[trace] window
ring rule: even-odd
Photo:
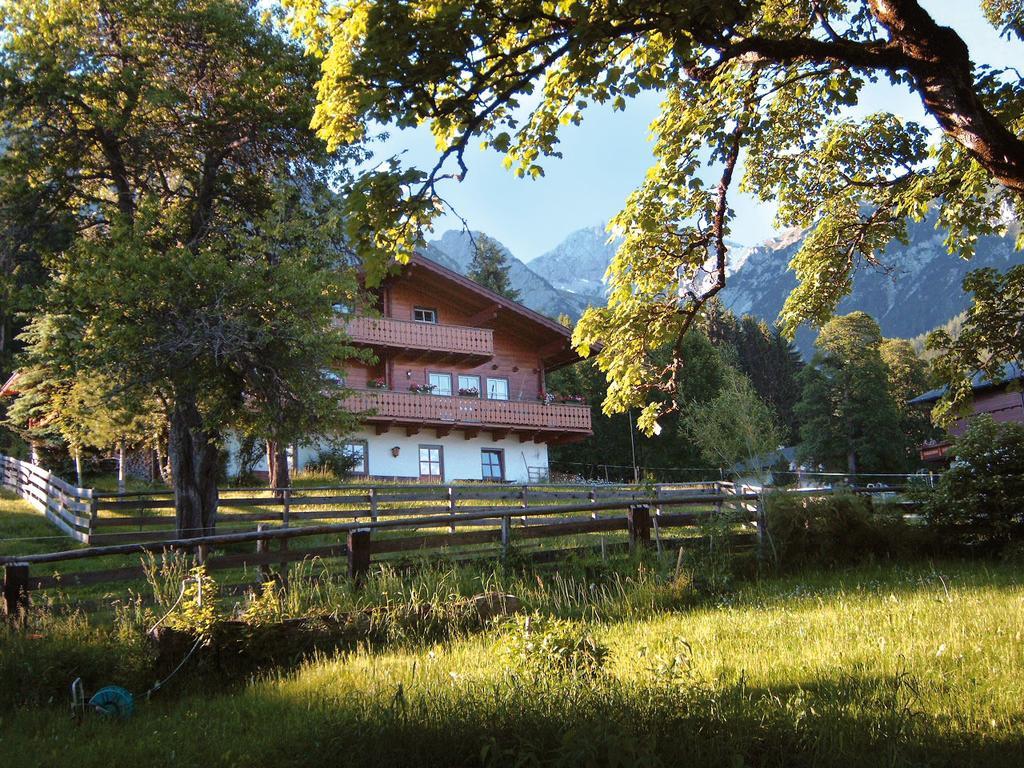
[[[337,301],[332,306],[333,311],[337,314],[352,314],[352,306],[348,302],[342,301]]]
[[[419,448],[419,467],[420,479],[424,481],[435,481],[440,482],[443,476],[443,450],[441,446],[429,446],[421,445]]]
[[[358,475],[366,475],[368,467],[367,458],[367,441],[347,441],[343,444],[342,451],[343,455],[349,458],[352,461],[351,472]]]
[[[437,323],[437,311],[434,309],[419,307],[414,307],[413,312],[413,320],[417,322],[435,324]]]
[[[480,397],[480,377],[473,375],[458,375],[458,393],[463,396]]]
[[[432,394],[447,396],[452,396],[452,378],[451,374],[445,373],[428,373],[428,384],[433,387]]]
[[[487,378],[487,398],[495,400],[509,400],[509,387],[508,380],[503,378]]]
[[[489,449],[481,450],[482,480],[504,481],[503,462],[503,452],[499,450]]]

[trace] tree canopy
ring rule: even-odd
[[[602,343],[597,360],[611,382],[605,404],[609,412],[644,405],[640,422],[647,430],[676,399],[645,397],[653,387],[672,393],[679,387],[681,338],[706,301],[726,284],[731,190],[736,186],[779,205],[777,224],[810,230],[792,265],[800,281],[780,316],[789,334],[801,323],[823,324],[849,289],[856,266],[877,263],[882,245],[906,236],[907,218],[920,219],[934,205],[950,252],[969,257],[978,235],[1005,231],[1007,220],[1020,217],[1024,187],[1024,82],[1016,69],[975,66],[962,36],[935,21],[917,0],[681,0],[674,2],[589,3],[570,0],[522,0],[499,4],[462,0],[350,0],[344,3],[286,0],[296,32],[322,64],[314,126],[330,146],[372,146],[376,126],[430,126],[439,149],[436,165],[423,169],[403,167],[400,157],[387,158],[358,179],[349,198],[352,245],[368,260],[370,277],[380,277],[391,258],[406,259],[422,241],[422,231],[443,209],[443,181],[467,174],[466,148],[478,141],[504,154],[507,166],[521,176],[541,176],[546,158],[558,157],[561,127],[584,122],[587,108],[597,102],[621,109],[641,91],[656,91],[663,99],[653,126],[655,162],[610,227],[624,240],[611,265],[607,307],[587,311],[575,331],[575,343],[585,353]],[[849,108],[866,101],[868,86],[881,80],[920,100],[928,118],[917,123],[880,110],[861,116]],[[1013,41],[1024,37],[1024,15],[1018,2],[981,0],[986,20]],[[667,364],[655,350],[675,350]]]
[[[816,343],[817,350],[811,364],[802,370],[803,394],[797,407],[801,440],[798,453],[801,459],[822,464],[829,470],[845,470],[850,473],[899,471],[906,466],[909,437],[904,433],[900,410],[894,396],[889,371],[882,356],[883,340],[877,322],[862,311],[835,317],[825,324]]]
[[[43,307],[28,330],[27,366],[46,372],[43,380],[58,393],[73,393],[83,379],[94,400],[112,399],[127,418],[159,404],[167,421],[179,528],[195,534],[211,530],[215,520],[220,441],[226,429],[260,430],[277,440],[345,425],[354,417],[341,412],[341,378],[327,370],[352,354],[334,320],[332,304],[353,299],[356,271],[347,266],[336,196],[328,189],[334,166],[309,126],[314,107],[315,66],[258,3],[241,0],[21,0],[0,4],[0,116],[4,145],[0,191],[16,187],[19,176],[51,220],[67,224],[67,238],[34,238],[21,252],[42,251],[48,275]],[[64,398],[41,400],[66,438],[99,440],[98,432],[75,420],[81,409],[57,410]]]

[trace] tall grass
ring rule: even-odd
[[[91,719],[72,729],[56,704],[9,710],[0,725],[5,765],[272,765],[697,766],[1020,766],[1024,757],[1024,579],[1015,567],[957,563],[836,570],[742,584],[738,589],[698,601],[666,571],[632,562],[611,573],[476,573],[455,568],[407,576],[392,570],[380,570],[361,594],[310,579],[288,611],[320,610],[323,606],[446,605],[480,589],[518,590],[527,612],[482,632],[456,633],[436,639],[406,637],[383,647],[366,644],[335,655],[307,659],[298,669],[267,671],[235,691],[163,692],[127,722]],[[583,664],[533,664],[539,657],[578,653]]]

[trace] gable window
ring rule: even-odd
[[[421,481],[429,481],[440,482],[443,476],[443,449],[441,446],[419,445],[419,472]]]
[[[509,400],[509,384],[507,379],[503,378],[487,378],[487,398],[494,400]]]
[[[504,481],[503,460],[503,452],[495,449],[485,449],[481,451],[481,460],[482,480]]]
[[[480,377],[475,375],[458,375],[458,392],[460,396],[479,397],[481,393],[480,386]]]
[[[428,384],[434,388],[430,392],[437,395],[448,396],[452,396],[452,378],[451,374],[445,373],[428,373]]]
[[[416,322],[433,324],[437,324],[437,313],[436,309],[433,309],[421,307],[414,307],[413,312],[413,320]]]
[[[367,442],[363,440],[345,441],[342,447],[342,454],[349,459],[351,463],[351,467],[350,471],[355,475],[364,475],[368,474],[367,450]]]

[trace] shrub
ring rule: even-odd
[[[828,566],[857,563],[869,558],[901,555],[924,544],[904,520],[900,511],[874,506],[869,498],[846,494],[837,494],[818,498],[772,494],[765,497],[768,536],[776,564],[781,568],[788,570],[810,566]]]
[[[511,620],[508,624],[504,648],[511,670],[537,677],[549,674],[576,677],[593,677],[601,671],[608,654],[608,647],[598,642],[582,622],[533,615],[524,619]]]
[[[323,474],[332,474],[339,479],[348,479],[352,474],[359,460],[355,456],[337,447],[331,447],[318,452],[316,458],[306,464],[304,468],[305,471]]]
[[[941,478],[935,490],[927,496],[925,511],[929,520],[945,540],[989,552],[1001,551],[1010,542],[1024,538],[1024,507],[1020,504],[1024,495],[1024,424],[998,423],[988,414],[974,419],[965,434],[955,442],[952,451],[955,458],[950,468]]]

